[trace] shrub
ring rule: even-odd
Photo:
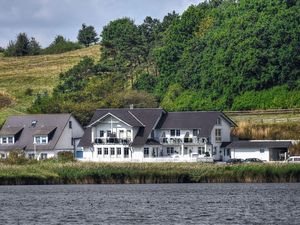
[[[61,151],[63,152],[59,152],[57,156],[58,160],[58,161],[63,162],[71,162],[75,161],[74,157],[74,153],[69,151]]]
[[[24,94],[28,96],[32,96],[33,94],[33,89],[29,88],[27,88],[24,93]]]
[[[10,164],[24,164],[28,162],[30,160],[25,157],[25,152],[22,150],[17,149],[15,150],[10,151],[6,160],[7,163]]]
[[[3,93],[0,93],[0,109],[10,105],[11,103],[12,105],[12,101],[10,97]]]
[[[42,54],[57,54],[66,52],[79,49],[82,48],[80,44],[72,42],[59,35],[55,39],[49,46],[50,47],[45,48],[42,52]]]

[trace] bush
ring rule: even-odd
[[[74,154],[73,152],[67,151],[61,151],[63,152],[59,152],[57,155],[58,161],[61,162],[71,162],[75,161]]]
[[[27,88],[24,93],[26,96],[32,96],[33,94],[33,89],[29,88]]]
[[[3,93],[0,93],[0,109],[10,105],[11,103],[12,105],[12,102],[11,98]]]
[[[59,35],[55,39],[49,46],[50,47],[45,48],[42,52],[42,54],[57,54],[66,52],[79,49],[83,47],[80,44],[72,42]]]
[[[25,157],[25,152],[22,150],[17,149],[15,150],[10,151],[6,160],[7,163],[10,164],[18,164],[18,165],[27,163],[30,160]]]

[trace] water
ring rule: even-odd
[[[0,186],[0,224],[103,224],[300,224],[300,184],[154,184],[152,185],[79,185],[37,186]]]

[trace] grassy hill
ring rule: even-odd
[[[80,61],[81,57],[88,56],[98,60],[100,57],[99,45],[91,46],[91,47],[65,53],[52,55],[29,56],[25,57],[4,57],[0,55],[0,94],[7,96],[12,100],[12,104],[4,108],[0,108],[0,125],[8,115],[24,114],[34,99],[34,94],[44,91],[52,92],[53,87],[57,85],[59,73],[66,71]],[[33,89],[33,95],[26,95],[25,93],[27,89]]]

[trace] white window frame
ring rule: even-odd
[[[218,128],[216,129],[215,130],[215,141],[216,143],[221,142],[222,142],[222,129]]]
[[[48,136],[34,136],[34,144],[41,145],[49,144],[48,143]]]
[[[14,136],[4,136],[0,138],[0,144],[14,144],[15,142]],[[5,143],[4,141],[5,139]]]

